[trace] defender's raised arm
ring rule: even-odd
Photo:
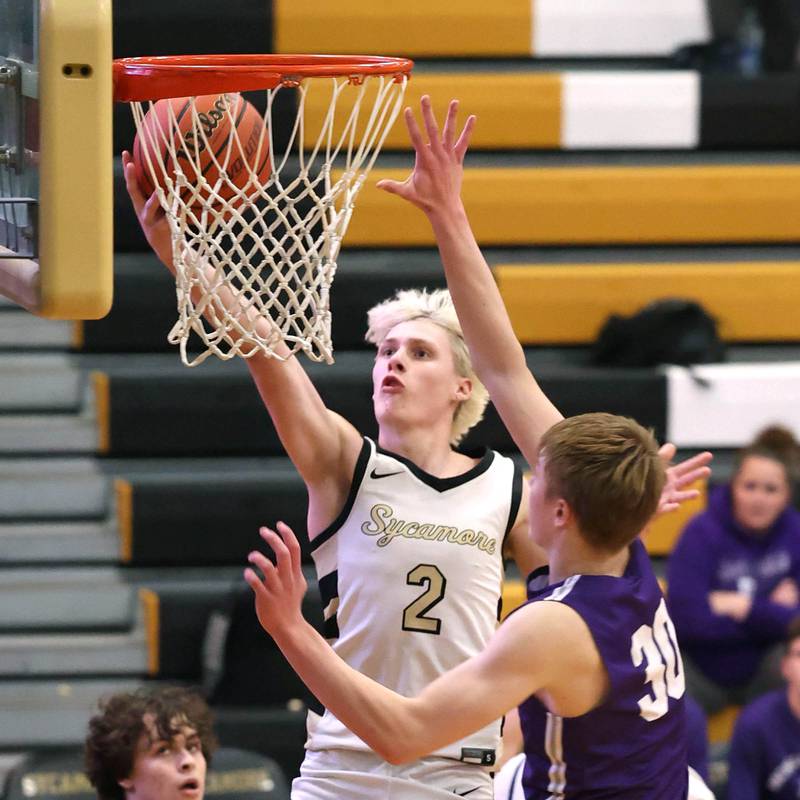
[[[444,127],[440,131],[432,110],[429,96],[423,96],[421,105],[425,131],[424,136],[410,108],[405,110],[405,119],[416,156],[414,170],[403,183],[385,180],[378,183],[378,187],[404,198],[419,208],[428,216],[434,231],[448,284],[478,376],[488,389],[492,400],[517,445],[530,464],[536,462],[540,435],[563,417],[542,391],[527,366],[522,348],[514,332],[490,269],[477,244],[461,199],[463,163],[476,118],[470,115],[456,140],[457,101],[451,101]]]

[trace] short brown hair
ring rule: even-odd
[[[213,736],[211,712],[204,699],[194,691],[177,687],[155,689],[146,689],[112,695],[99,703],[100,712],[89,721],[89,731],[85,744],[85,767],[88,778],[97,791],[100,800],[124,800],[125,794],[118,782],[130,777],[139,740],[147,731],[144,719],[145,715],[152,715],[154,726],[159,736],[169,741],[188,725],[197,732],[205,759],[209,761],[217,742]]]
[[[656,511],[665,480],[665,467],[658,454],[658,446],[652,433],[631,419],[606,413],[590,413],[564,419],[548,430],[541,439],[540,451],[544,458],[548,496],[563,496],[576,518],[581,532],[587,542],[598,549],[612,553],[627,545],[640,533]]]

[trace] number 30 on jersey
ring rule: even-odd
[[[674,625],[669,617],[663,597],[655,614],[652,626],[642,625],[631,637],[631,655],[634,666],[639,667],[644,661],[646,675],[645,682],[650,685],[651,693],[646,694],[639,699],[640,714],[646,721],[653,721],[665,715],[668,711],[669,698],[677,699],[683,696],[685,689],[685,678]]]

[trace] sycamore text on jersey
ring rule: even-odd
[[[380,536],[375,543],[380,547],[386,547],[396,536],[433,541],[446,541],[452,544],[476,547],[491,555],[496,551],[496,541],[481,531],[466,529],[460,530],[456,527],[430,523],[400,520],[394,517],[394,510],[390,505],[381,503],[372,506],[370,510],[370,520],[361,525],[361,532],[370,536]]]

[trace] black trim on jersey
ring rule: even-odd
[[[528,575],[525,581],[526,591],[526,595],[530,597],[530,586],[532,581],[544,575],[549,575],[549,565],[543,565],[531,571]]]
[[[330,573],[318,579],[318,584],[320,592],[322,609],[325,609],[334,598],[338,596],[338,570],[335,570]]]
[[[410,460],[402,456],[382,448],[376,444],[377,452],[395,459],[405,465],[412,473],[416,477],[430,487],[439,492],[443,492],[462,485],[477,477],[487,471],[493,463],[495,453],[487,448],[481,448],[470,457],[480,458],[479,462],[463,474],[447,478],[439,478],[427,473]],[[470,456],[469,452],[464,454]]]
[[[334,615],[328,619],[323,621],[323,637],[328,640],[333,639],[338,639],[340,634],[339,631],[337,616]]]
[[[310,544],[310,549],[312,553],[334,535],[343,525],[351,511],[365,474],[371,453],[370,442],[365,436],[354,471],[349,492],[343,507],[333,522],[318,535]]]
[[[523,474],[521,469],[515,461],[512,485],[512,492],[511,501],[507,526],[503,537],[502,548],[505,549],[506,539],[513,528],[518,516],[522,496]]]
[[[325,708],[321,702],[314,695],[310,695],[306,701],[306,707],[321,717],[325,712]]]

